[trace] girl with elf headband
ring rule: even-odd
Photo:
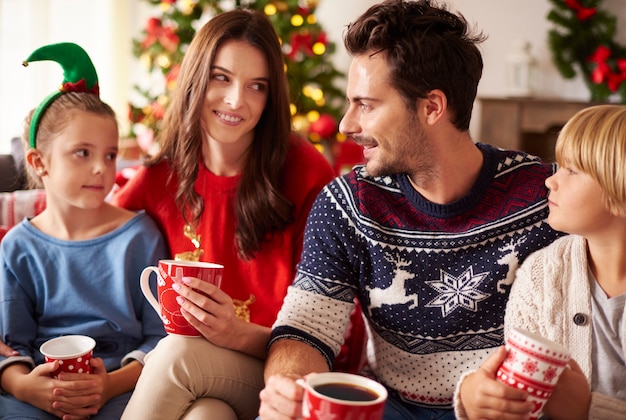
[[[192,418],[228,420],[256,418],[258,412],[259,394],[264,385],[263,368],[270,331],[288,288],[292,283],[300,256],[306,219],[316,196],[335,175],[325,157],[308,142],[292,133],[288,85],[279,38],[269,19],[263,13],[242,7],[213,16],[196,34],[186,53],[157,140],[161,148],[114,196],[113,202],[123,208],[146,211],[164,233],[172,258],[217,262],[224,265],[223,281],[220,288],[194,278],[184,278],[178,294],[186,318],[204,337],[192,338],[169,335],[146,357],[146,363],[123,417],[130,420]]]
[[[143,212],[132,212],[104,202],[114,183],[118,145],[118,128],[113,110],[100,99],[96,72],[86,52],[74,43],[49,44],[34,51],[25,62],[48,60],[57,61],[64,69],[64,79],[60,90],[50,95],[27,117],[24,136],[26,161],[31,185],[42,187],[46,190],[46,209],[37,216],[23,221],[8,232],[0,246],[0,338],[18,353],[0,357],[0,418],[76,419],[83,418],[120,418],[143,367],[143,358],[165,334],[161,320],[143,298],[138,281],[142,269],[167,256],[166,245],[155,223]],[[46,363],[38,348],[50,338],[71,334],[88,335],[96,340],[91,373],[62,373],[55,379],[50,375],[58,368],[58,361]]]

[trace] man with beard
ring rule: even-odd
[[[504,311],[515,270],[528,254],[551,243],[559,234],[547,226],[547,192],[543,181],[554,172],[554,167],[520,151],[506,151],[472,141],[468,128],[483,64],[477,45],[485,39],[483,33],[472,34],[464,17],[427,1],[389,0],[373,6],[348,26],[343,38],[352,58],[347,89],[348,108],[339,129],[364,147],[365,165],[329,183],[318,197],[308,218],[302,257],[295,280],[286,297],[273,329],[265,371],[266,387],[261,393],[261,419],[301,417],[302,391],[294,380],[309,373],[331,370],[334,356],[338,353],[356,296],[362,308],[369,336],[367,348],[368,373],[390,390],[384,419],[429,418],[454,418],[455,385],[464,372],[478,369],[503,341]],[[525,392],[499,384],[523,418],[532,409]]]

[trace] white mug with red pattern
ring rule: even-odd
[[[514,327],[507,338],[506,345],[508,356],[499,368],[496,375],[498,380],[510,386],[524,390],[529,393],[529,399],[535,406],[531,415],[532,420],[538,419],[541,415],[543,407],[550,396],[560,376],[570,359],[570,352],[560,344],[547,339],[539,335]]]

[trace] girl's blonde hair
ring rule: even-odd
[[[611,211],[621,215],[626,215],[626,106],[616,105],[598,105],[581,110],[568,121],[559,134],[556,144],[556,159],[560,166],[571,166],[589,175],[600,185],[604,192],[605,205]]]
[[[82,111],[91,113],[102,116],[110,116],[117,126],[116,116],[113,109],[96,95],[91,93],[68,92],[61,95],[50,104],[40,120],[37,132],[36,145],[36,149],[44,155],[48,153],[51,147],[52,142],[70,123],[72,119],[72,114],[76,111]],[[21,138],[24,151],[27,152],[31,147],[29,141],[29,134],[30,126],[34,110],[31,110],[25,119],[24,128]],[[26,165],[28,188],[42,188],[43,185],[40,177],[30,165]]]

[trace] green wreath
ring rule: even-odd
[[[592,101],[605,101],[613,94],[619,95],[621,103],[626,104],[626,48],[614,41],[617,18],[601,8],[602,0],[550,0],[554,7],[546,18],[557,26],[548,32],[548,41],[553,61],[561,75],[568,79],[574,78],[577,73],[576,66],[582,74],[584,80],[590,92]]]

